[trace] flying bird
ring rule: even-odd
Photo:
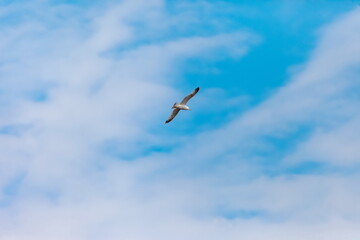
[[[185,97],[181,102],[182,103],[175,103],[172,108],[173,110],[171,114],[168,119],[167,119],[165,123],[168,123],[174,119],[177,114],[178,114],[180,110],[191,110],[186,104],[192,97],[196,95],[200,88],[198,86],[194,91]]]

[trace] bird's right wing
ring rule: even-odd
[[[178,113],[180,110],[181,109],[174,108],[174,109],[169,117],[166,121],[165,123],[170,123],[168,122],[172,121],[173,117],[174,119],[175,117]]]

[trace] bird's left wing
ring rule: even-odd
[[[180,104],[186,104],[192,97],[196,95],[196,94],[199,90],[201,88],[197,87],[193,92],[185,97]]]
[[[172,121],[173,117],[174,119],[175,117],[178,113],[180,110],[181,109],[174,108],[174,111],[173,109],[172,113],[166,121],[165,123],[170,123],[168,122]]]

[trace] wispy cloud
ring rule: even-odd
[[[13,4],[5,5],[3,22],[1,48],[2,103],[1,132],[0,138],[2,202],[6,207],[1,209],[1,235],[6,238],[21,239],[32,239],[54,238],[60,239],[113,238],[109,234],[117,229],[114,224],[129,222],[122,227],[123,237],[136,234],[137,224],[143,225],[148,219],[141,223],[142,214],[154,216],[161,205],[158,201],[151,200],[139,179],[146,178],[146,173],[155,168],[157,163],[127,163],[115,158],[102,145],[107,142],[116,142],[119,156],[142,150],[141,144],[147,146],[158,137],[149,132],[149,127],[165,117],[163,102],[176,92],[171,86],[170,77],[176,80],[182,60],[193,57],[212,59],[218,55],[238,57],[245,53],[249,45],[257,41],[252,34],[242,32],[224,33],[220,32],[206,36],[189,35],[166,39],[156,39],[156,33],[165,35],[169,28],[165,20],[170,19],[170,28],[185,19],[178,15],[173,19],[166,12],[162,1],[125,1],[119,4],[81,9],[75,6],[65,5],[52,5],[42,2],[36,2],[24,13],[25,6]],[[96,229],[89,231],[85,229],[94,225]],[[173,214],[164,212],[164,219]],[[9,187],[13,190],[9,199]],[[17,19],[12,23],[12,17]]]
[[[226,58],[240,58],[254,45],[259,43],[260,36],[244,31],[229,31],[215,24],[212,33],[204,31],[197,35],[193,27],[202,24],[194,8],[207,6],[207,12],[215,9],[210,3],[177,5],[171,10],[163,1],[126,1],[95,6],[55,5],[36,0],[28,13],[23,16],[24,6],[7,4],[2,12],[4,24],[0,29],[0,75],[2,79],[0,86],[0,153],[0,236],[5,239],[184,239],[268,239],[340,239],[358,238],[359,193],[357,189],[359,156],[357,151],[359,114],[357,97],[360,55],[358,42],[359,10],[355,9],[323,28],[317,45],[310,58],[288,82],[265,101],[243,113],[217,129],[179,136],[174,140],[163,129],[163,121],[167,116],[168,105],[163,102],[172,103],[174,96],[179,98],[183,95],[175,87],[180,80],[182,66],[187,59],[198,58],[208,61]],[[318,173],[292,174],[289,170],[309,161],[325,163]],[[13,22],[10,17],[21,13],[22,17]],[[218,90],[206,93],[215,98]],[[174,27],[179,28],[179,34],[171,34]],[[341,172],[333,169],[337,166],[342,166]],[[156,151],[161,146],[167,151]]]

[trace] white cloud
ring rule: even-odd
[[[359,37],[354,28],[359,25],[359,9],[351,12],[326,28],[311,59],[289,84],[281,89],[266,101],[218,130],[199,134],[192,143],[186,144],[187,136],[177,140],[168,140],[154,133],[152,126],[167,116],[163,102],[170,102],[170,96],[181,94],[170,86],[176,79],[182,60],[193,57],[212,59],[221,56],[240,57],[259,39],[248,33],[220,33],[214,36],[194,36],[155,40],[146,44],[143,39],[153,35],[152,30],[165,35],[169,28],[164,21],[168,18],[162,1],[124,1],[118,5],[83,13],[88,21],[79,16],[63,23],[56,18],[50,18],[57,28],[37,21],[20,22],[16,27],[0,29],[1,38],[0,47],[4,52],[0,59],[0,74],[7,77],[0,86],[7,93],[0,101],[7,109],[7,115],[1,114],[0,126],[22,127],[19,134],[0,134],[0,183],[2,187],[11,184],[18,175],[25,175],[13,196],[0,195],[0,199],[11,198],[0,210],[0,236],[5,239],[170,239],[334,239],[354,239],[360,235],[358,227],[360,209],[356,206],[360,197],[357,189],[358,175],[288,176],[269,177],[261,176],[261,165],[243,160],[253,156],[259,141],[265,136],[286,136],[303,124],[317,130],[310,139],[299,144],[292,154],[284,158],[287,164],[302,160],[302,156],[336,164],[344,158],[343,146],[347,146],[348,164],[358,163],[358,156],[355,150],[358,99],[348,93],[359,85],[349,78],[358,76],[359,48],[352,40]],[[118,144],[117,155],[142,151],[152,142],[168,145],[167,141],[181,145],[184,149],[138,157],[133,161],[120,161],[102,149],[104,142]],[[247,219],[225,219],[223,209],[231,211],[244,210],[259,210],[263,216]],[[45,101],[35,101],[27,96],[27,92],[45,91]],[[170,27],[183,19],[178,15],[169,20]],[[41,6],[40,19],[49,6]],[[64,8],[51,7],[53,14]],[[137,36],[139,28],[148,32]],[[351,137],[355,138],[353,145],[347,144]],[[329,153],[324,146],[332,145]],[[143,15],[146,21],[139,27]],[[162,25],[154,29],[160,20]]]
[[[114,237],[105,234],[118,231],[117,224],[122,224],[120,231],[125,235],[147,236],[137,230],[139,226],[144,224],[144,233],[151,233],[151,228],[145,229],[145,223],[160,215],[159,209],[164,206],[170,210],[163,212],[163,221],[178,218],[172,212],[173,203],[157,198],[146,203],[147,195],[143,179],[149,173],[156,170],[158,162],[148,163],[142,161],[126,163],[111,157],[102,148],[102,144],[113,141],[119,145],[119,154],[126,153],[140,144],[150,141],[160,141],[159,137],[147,131],[156,122],[163,122],[165,108],[158,108],[177,92],[169,86],[169,76],[176,78],[182,60],[190,57],[211,58],[218,54],[240,57],[255,40],[253,35],[245,33],[221,33],[211,36],[192,36],[144,43],[144,34],[137,37],[137,30],[152,31],[151,27],[162,18],[164,5],[161,1],[125,1],[116,6],[83,12],[69,6],[51,6],[37,2],[37,6],[29,8],[29,15],[15,24],[0,28],[2,39],[0,46],[2,51],[0,74],[5,77],[0,89],[5,93],[0,101],[5,106],[0,122],[3,129],[14,129],[19,133],[15,134],[7,130],[0,135],[0,176],[1,187],[12,186],[13,195],[3,192],[0,199],[2,204],[0,222],[2,239],[96,239],[97,234],[104,239]],[[23,6],[7,5],[8,9],[15,12]],[[15,186],[13,182],[19,174],[25,177]],[[41,92],[43,99],[34,99],[32,95]],[[168,29],[164,27],[154,30],[161,34]],[[57,18],[65,13],[66,22]],[[73,18],[74,11],[83,15]],[[154,223],[157,228],[154,233],[158,233],[160,225]],[[169,201],[177,201],[169,194]],[[44,18],[51,23],[43,22]],[[65,7],[70,13],[64,12]],[[48,16],[50,11],[54,16]],[[176,21],[182,20],[177,16]]]

